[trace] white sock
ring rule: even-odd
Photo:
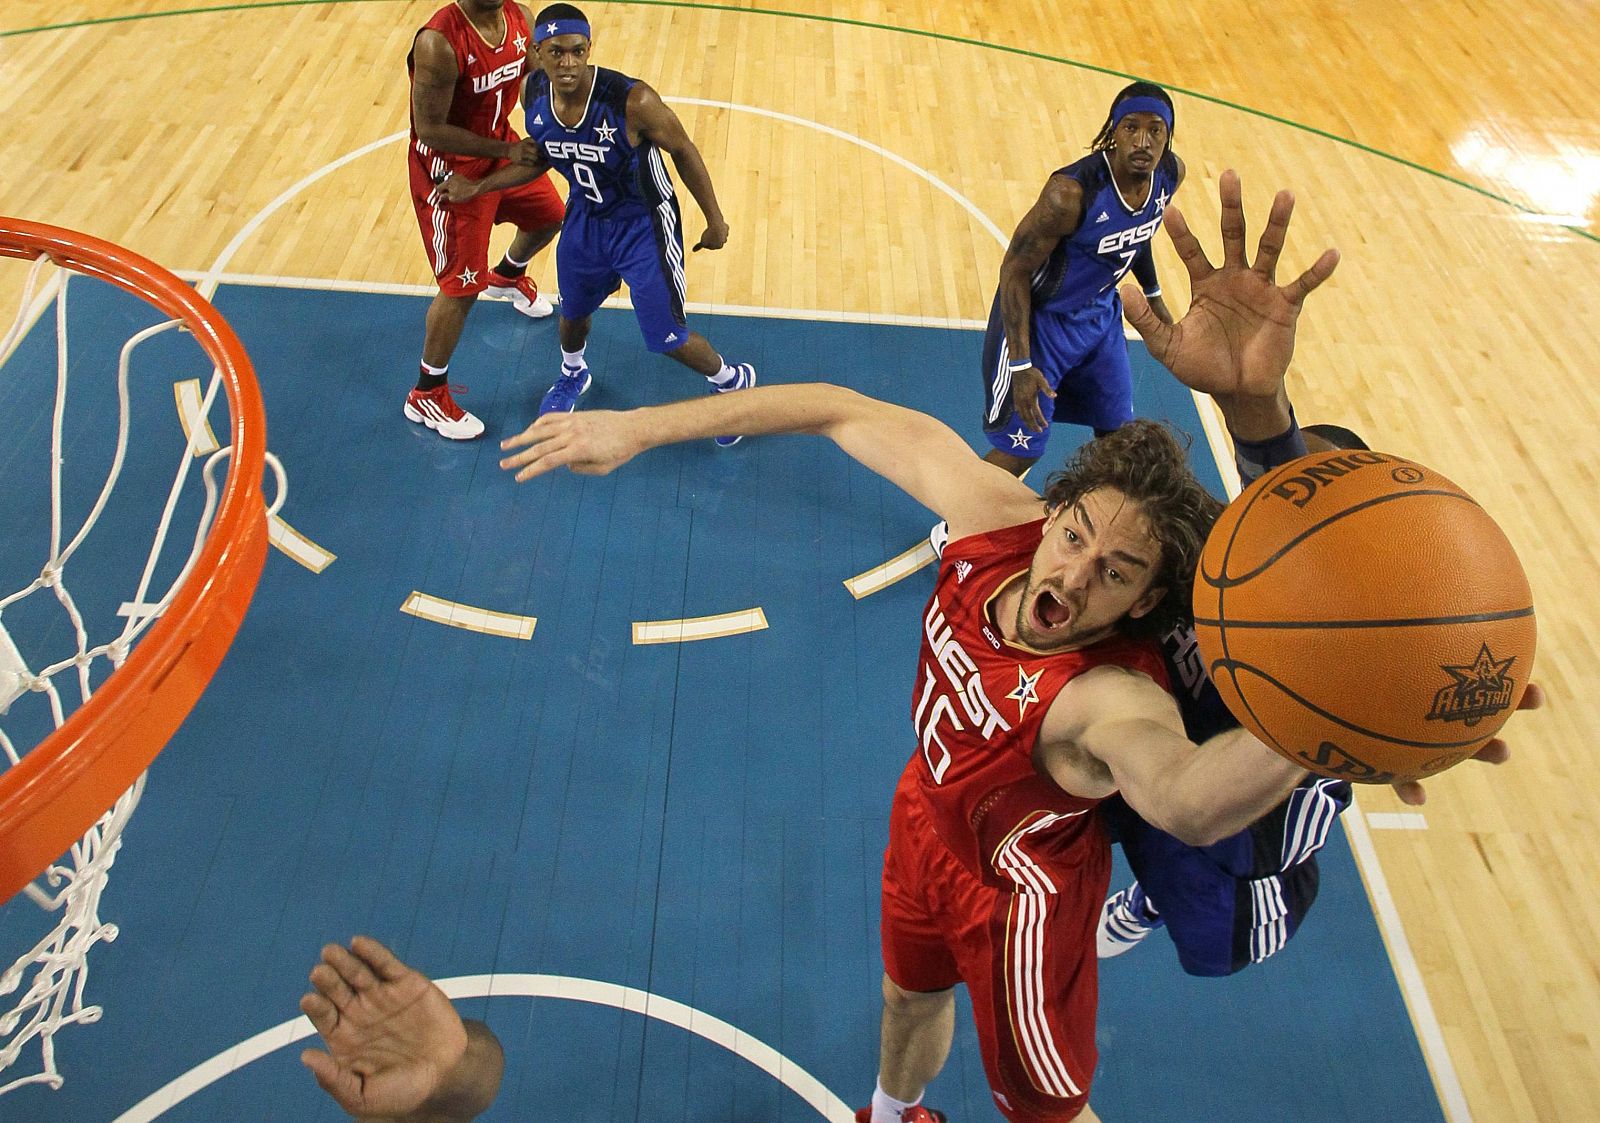
[[[429,364],[425,361],[421,361],[420,366],[423,372],[432,377],[437,377],[446,375],[448,371],[448,363],[442,366],[436,367]]]
[[[561,351],[564,368],[573,369],[579,369],[586,366],[585,356],[586,344],[575,351],[568,351],[563,348]]]
[[[518,261],[513,255],[508,247],[504,255],[504,260],[515,268],[526,268],[532,259],[532,253],[527,260]]]
[[[922,1097],[920,1093],[914,1101],[902,1102],[891,1097],[883,1090],[880,1082],[875,1089],[871,1104],[871,1123],[900,1123],[904,1112],[921,1103]]]
[[[721,387],[729,385],[736,381],[738,374],[737,369],[719,358],[722,364],[718,374],[707,376],[708,380],[714,385]]]

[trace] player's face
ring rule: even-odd
[[[1126,175],[1148,177],[1165,151],[1168,139],[1165,122],[1154,113],[1136,112],[1127,114],[1116,124],[1113,134],[1112,159],[1118,170]]]
[[[1108,636],[1125,617],[1145,615],[1159,601],[1164,590],[1151,588],[1161,552],[1140,504],[1110,487],[1089,492],[1069,508],[1061,506],[1050,514],[1031,565],[1018,612],[1016,632],[1026,645],[1043,651],[1086,645]]]
[[[557,92],[565,94],[576,93],[588,73],[590,40],[579,33],[552,36],[538,46],[538,58],[540,66]]]

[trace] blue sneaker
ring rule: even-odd
[[[578,398],[590,388],[592,378],[586,366],[574,369],[563,364],[560,376],[543,397],[538,412],[539,416],[554,412],[573,412]]]
[[[736,377],[730,384],[723,386],[709,384],[712,393],[726,393],[755,387],[756,381],[756,372],[751,364],[736,364]],[[742,440],[742,435],[715,436],[714,441],[720,447],[730,447]]]
[[[1101,959],[1113,958],[1131,949],[1152,932],[1164,925],[1164,921],[1158,914],[1136,881],[1128,888],[1110,896],[1103,905],[1096,936],[1097,957]]]

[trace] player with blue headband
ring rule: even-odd
[[[1117,284],[1131,269],[1158,315],[1169,324],[1172,318],[1162,299],[1149,246],[1185,173],[1171,146],[1175,120],[1171,98],[1158,86],[1138,81],[1119,91],[1088,156],[1052,173],[1036,203],[1017,228],[1003,261],[984,345],[982,371],[985,396],[984,431],[991,448],[985,458],[1021,477],[1042,455],[1053,421],[1091,427],[1098,436],[1133,420],[1132,385]],[[932,536],[940,548],[941,527]]]
[[[727,362],[704,337],[686,327],[684,238],[677,197],[662,154],[668,155],[707,223],[693,250],[722,248],[730,235],[704,162],[676,115],[646,82],[590,63],[591,25],[580,9],[563,2],[543,8],[530,24],[540,67],[530,76],[523,101],[527,136],[512,164],[481,180],[452,179],[444,186],[452,199],[464,199],[531,180],[552,167],[569,183],[566,217],[557,249],[561,371],[540,404],[539,413],[571,412],[592,381],[585,353],[593,312],[626,280],[639,328],[650,351],[668,356],[704,377],[711,393],[752,387],[757,377],[751,364]],[[718,445],[734,445],[739,436],[717,437]]]

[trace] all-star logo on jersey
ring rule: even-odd
[[[1019,664],[1017,668],[1019,679],[1017,687],[1005,697],[1017,701],[1019,709],[1019,721],[1023,718],[1029,705],[1040,701],[1036,686],[1043,673],[1042,667],[1030,676]]]
[[[1499,713],[1510,707],[1515,684],[1508,674],[1516,656],[1501,660],[1495,659],[1487,645],[1483,642],[1475,659],[1468,665],[1442,665],[1441,669],[1451,676],[1453,681],[1436,693],[1431,711],[1427,715],[1427,720],[1460,721],[1470,728],[1485,718]]]
[[[596,127],[596,132],[600,140],[606,144],[611,144],[614,140],[617,129],[608,122],[602,121]]]

